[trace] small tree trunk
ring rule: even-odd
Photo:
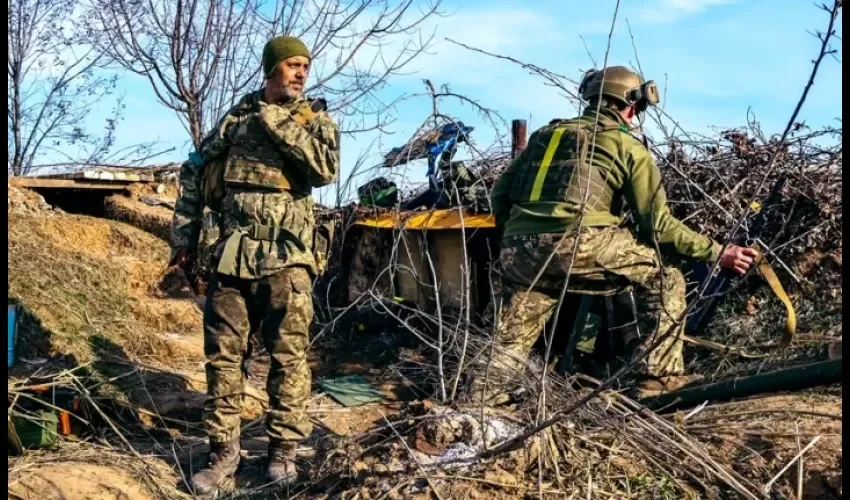
[[[203,122],[203,118],[200,106],[193,104],[187,104],[187,115],[190,135],[195,148],[199,148],[204,137]]]

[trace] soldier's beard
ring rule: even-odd
[[[271,104],[282,104],[293,101],[302,95],[300,88],[298,90],[294,89],[289,85],[283,85],[279,86],[268,86],[266,90],[265,99]]]
[[[303,89],[303,85],[290,83],[291,84],[286,85],[285,84],[281,90],[281,94],[284,101],[290,101],[295,99],[301,96]]]

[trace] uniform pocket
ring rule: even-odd
[[[604,230],[591,244],[590,250],[595,252],[595,259],[598,266],[606,271],[622,277],[632,283],[643,283],[660,269],[659,259],[654,249],[639,242],[629,230],[611,227]]]
[[[291,289],[294,294],[311,294],[312,290],[312,282],[306,269],[300,267],[296,267],[287,271]]]

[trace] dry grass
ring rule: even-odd
[[[105,206],[107,216],[111,219],[127,223],[151,234],[167,242],[170,230],[172,215],[172,211],[162,206],[152,206],[140,201],[136,195],[115,195],[106,199]]]
[[[178,500],[191,498],[179,489],[181,479],[168,464],[161,459],[151,456],[145,457],[88,442],[62,442],[55,449],[31,452],[22,457],[9,457],[8,472],[8,482],[9,498],[46,500],[72,498],[96,498],[106,500]]]
[[[163,242],[140,230],[120,223],[87,217],[67,215],[49,218],[10,213],[8,231],[8,291],[10,300],[23,304],[25,313],[21,334],[21,355],[26,358],[57,356],[73,357],[77,362],[84,363],[97,358],[91,339],[106,339],[126,357],[143,358],[173,365],[173,354],[179,353],[179,363],[202,360],[198,353],[185,353],[185,344],[174,345],[168,335],[197,336],[200,331],[200,314],[190,302],[153,298],[150,293],[165,268],[167,248]]]
[[[92,443],[63,443],[55,450],[28,453],[25,457],[10,457],[8,465],[8,490],[10,499],[55,500],[70,498],[94,498],[106,500],[179,500],[192,498],[177,488],[181,480],[163,460],[152,457],[140,457]]]

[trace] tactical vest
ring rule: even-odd
[[[228,154],[224,180],[228,186],[284,191],[290,191],[294,194],[308,195],[312,192],[304,174],[300,175],[292,169],[288,168],[279,147],[268,134],[256,113],[249,113],[238,125]]]
[[[202,193],[204,206],[215,212],[221,212],[221,204],[226,194],[224,176],[227,163],[226,158],[220,158],[211,161],[204,166],[201,178],[202,188]]]
[[[519,205],[532,202],[545,202],[566,203],[579,208],[587,196],[587,211],[609,211],[614,198],[614,192],[606,181],[607,176],[613,165],[606,161],[594,161],[590,156],[590,151],[593,145],[594,130],[597,134],[619,129],[619,125],[600,123],[596,125],[580,119],[564,121],[556,121],[538,132],[534,144],[529,144],[528,159],[519,169],[510,193],[511,203]]]
[[[280,227],[255,223],[243,228],[225,228],[223,236],[226,241],[217,271],[221,274],[237,276],[237,271],[234,263],[238,261],[242,238],[246,236],[257,241],[280,242],[286,240],[300,242],[306,250],[311,251],[313,242],[313,203],[310,195],[312,190],[305,175],[290,167],[279,146],[271,137],[261,122],[257,113],[249,112],[241,117],[231,137],[232,142],[226,158],[224,170],[224,183],[228,188],[253,189],[263,192],[274,191],[291,193],[294,199],[287,213],[283,215]]]

